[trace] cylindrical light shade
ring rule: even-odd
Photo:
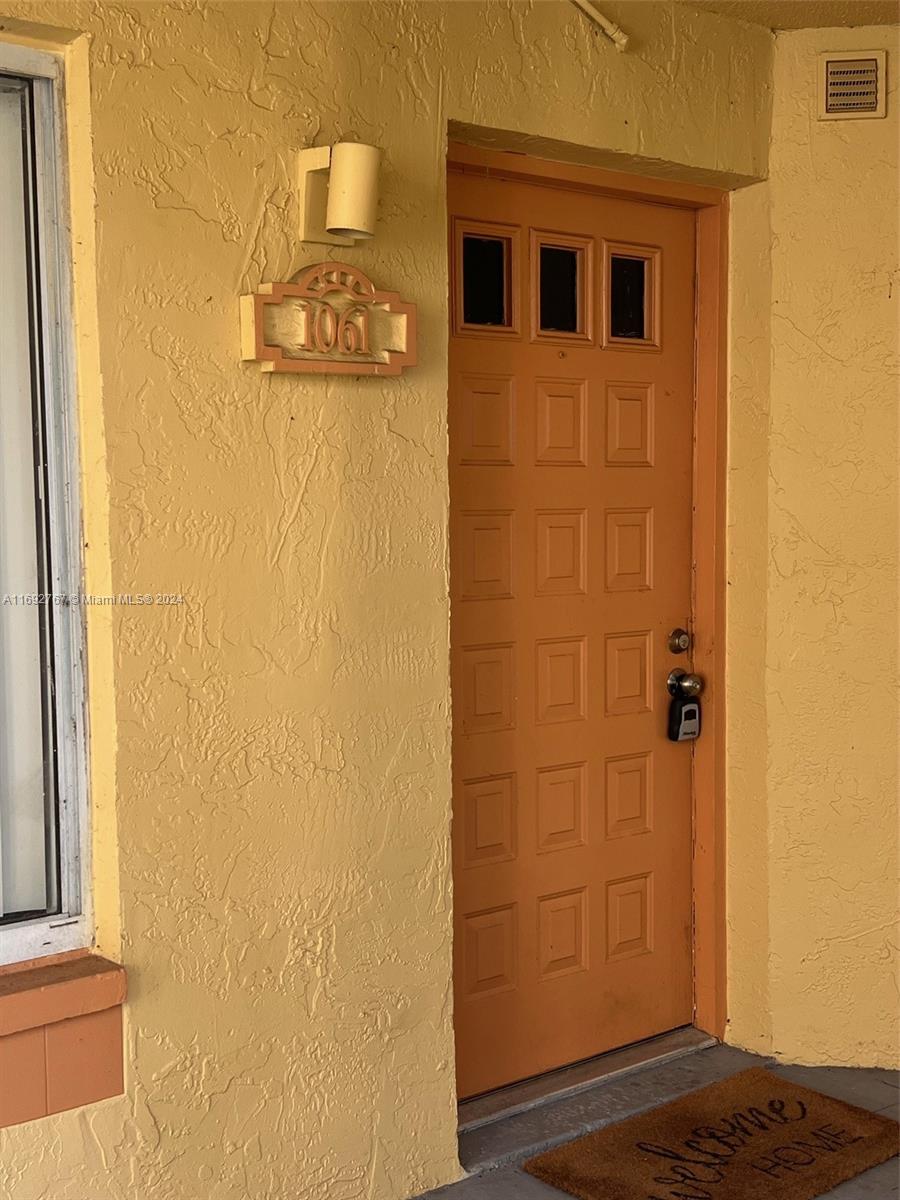
[[[330,234],[358,239],[366,239],[374,236],[378,199],[378,175],[381,153],[378,147],[360,143],[342,142],[332,147],[326,215],[326,229]]]

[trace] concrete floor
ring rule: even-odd
[[[716,1046],[659,1066],[646,1068],[624,1077],[617,1077],[578,1094],[464,1133],[460,1139],[460,1160],[471,1176],[456,1184],[430,1192],[418,1200],[563,1200],[564,1194],[521,1172],[518,1164],[541,1151],[666,1102],[698,1088],[754,1066],[766,1066],[779,1075],[858,1106],[900,1119],[900,1072],[829,1067],[817,1068],[782,1065],[726,1046]],[[827,1193],[828,1200],[886,1200],[900,1196],[900,1169],[897,1158],[869,1171]]]

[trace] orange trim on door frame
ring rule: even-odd
[[[725,542],[727,357],[726,353],[728,192],[714,188],[560,162],[451,142],[448,148],[448,169],[595,192],[696,210],[697,284],[694,454],[693,595],[694,666],[707,680],[704,696],[704,734],[693,747],[694,835],[693,872],[694,916],[694,1026],[722,1039],[727,1019],[725,868]]]

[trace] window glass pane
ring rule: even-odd
[[[30,97],[27,85],[6,79],[0,83],[0,298],[0,923],[46,913],[57,904],[57,873],[51,727],[47,681],[49,654],[48,606],[25,601],[46,591],[44,505],[46,486],[41,474],[45,461],[33,350],[37,331],[31,186]]]
[[[628,338],[643,339],[647,336],[645,324],[646,259],[612,255],[611,259],[610,282],[610,336],[614,338]]]
[[[509,326],[507,307],[508,245],[507,239],[463,235],[463,320],[466,325]]]
[[[580,329],[578,296],[579,288],[579,251],[563,247],[540,245],[539,282],[540,330],[577,333]]]

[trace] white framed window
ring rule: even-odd
[[[89,945],[92,933],[88,877],[88,824],[80,502],[70,301],[69,245],[65,178],[61,62],[55,55],[0,42],[0,965]]]

